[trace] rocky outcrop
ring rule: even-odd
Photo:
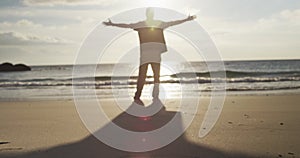
[[[29,71],[32,69],[28,66],[23,64],[18,64],[14,65],[10,63],[4,63],[0,65],[0,72],[6,72],[21,71]]]

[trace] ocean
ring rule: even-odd
[[[210,62],[210,70],[207,69],[207,63],[203,62],[179,63],[173,63],[172,70],[176,69],[176,72],[170,71],[164,67],[161,68],[161,84],[164,88],[164,92],[168,98],[174,98],[181,97],[180,93],[182,93],[181,84],[197,84],[197,94],[194,90],[188,93],[193,94],[209,96],[211,91],[217,89],[210,82],[219,80],[227,83],[225,88],[227,95],[268,95],[300,93],[300,60],[261,60],[259,61],[224,61],[225,72],[221,68],[219,62]],[[79,65],[78,67],[83,70],[80,78],[73,78],[73,65],[32,66],[32,71],[22,72],[0,72],[0,101],[31,100],[46,100],[51,99],[58,100],[73,99],[73,93],[72,89],[73,85],[82,90],[94,90],[97,96],[101,98],[110,98],[117,97],[113,94],[113,90],[118,89],[118,97],[133,96],[135,91],[137,76],[137,70],[133,65],[123,64],[121,67],[132,72],[129,77],[120,73],[116,73],[115,69],[117,64],[97,64],[94,76],[84,75],[86,69],[93,69],[95,65]],[[150,72],[143,92],[143,97],[151,97],[150,91],[152,84],[153,78]],[[226,73],[226,78],[212,78],[210,73]],[[82,98],[88,98],[86,95]],[[182,75],[185,77],[177,77]]]

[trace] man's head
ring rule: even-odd
[[[153,19],[154,15],[154,11],[153,8],[147,8],[146,11],[146,15],[147,19]]]

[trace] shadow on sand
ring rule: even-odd
[[[226,153],[219,150],[206,147],[189,142],[183,134],[170,144],[162,148],[155,150],[147,152],[127,152],[118,150],[108,146],[100,141],[92,135],[89,136],[77,142],[58,146],[51,148],[23,154],[19,155],[15,155],[12,157],[21,158],[97,158],[128,158],[148,158],[152,157],[161,158],[165,157],[170,158],[217,158],[230,157],[249,158],[254,156],[245,155],[238,153]],[[130,115],[124,112],[117,116],[113,121],[114,123],[123,128],[133,131],[150,131],[161,127],[170,121],[177,112],[167,111],[163,107],[161,110],[150,118],[144,119]],[[183,125],[179,120],[177,125]],[[99,131],[105,129],[107,125],[99,130]],[[152,106],[158,106],[156,105],[149,105]]]

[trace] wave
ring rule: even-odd
[[[252,72],[230,71],[215,71],[213,72],[183,72],[170,75],[165,75],[161,76],[161,82],[166,83],[189,83],[187,82],[196,83],[225,82],[233,83],[238,82],[270,82],[293,81],[300,81],[300,71],[282,72]],[[95,76],[91,77],[67,78],[45,78],[27,79],[21,80],[23,79],[0,79],[0,85],[10,84],[17,83],[22,84],[38,83],[42,84],[45,83],[49,84],[54,83],[52,84],[63,83],[72,83],[72,81],[77,82],[117,82],[115,81],[126,82],[124,81],[136,83],[135,82],[138,78],[138,76]],[[153,76],[147,76],[146,80],[153,80]]]
[[[287,71],[269,72],[252,72],[238,71],[234,71],[229,70],[225,71],[221,71],[203,72],[183,72],[170,75],[170,76],[175,78],[177,77],[194,76],[201,77],[220,76],[225,76],[229,78],[249,77],[270,76],[287,76],[296,77],[300,77],[300,71]]]
[[[89,78],[91,79],[84,79],[86,80],[81,79],[77,80],[77,79],[73,81],[72,79],[58,80],[53,79],[35,80],[19,80],[11,81],[7,80],[3,81],[4,80],[0,81],[0,87],[19,86],[61,86],[84,85],[93,85],[91,84],[103,86],[116,85],[135,85],[137,81],[137,80],[133,78],[127,79],[122,79],[118,78],[118,79],[111,78],[111,79],[100,80]],[[237,78],[214,78],[197,77],[195,78],[175,78],[161,79],[161,83],[181,83],[186,84],[190,83],[193,84],[197,83],[201,84],[210,83],[225,83],[223,82],[230,83],[256,83],[275,82],[273,83],[282,82],[289,82],[300,81],[300,77],[284,77],[266,78],[268,77],[262,78],[255,77]],[[153,78],[148,78],[145,83],[148,84],[152,84],[153,82]]]
[[[76,83],[68,82],[53,83],[53,82],[44,83],[38,82],[40,83],[31,83],[33,82],[28,83],[20,82],[16,83],[12,83],[2,84],[1,86],[2,88],[11,89],[48,89],[65,88],[69,89],[73,86],[80,89],[115,89],[120,89],[135,88],[136,82],[132,81],[128,82],[115,81],[113,82],[89,82],[91,83],[84,82],[80,82]],[[249,84],[245,83],[241,84],[238,83],[228,84],[225,88],[226,91],[260,91],[281,90],[285,90],[300,89],[300,82],[296,82],[295,84],[291,84],[287,83],[279,84],[273,82],[269,82],[266,84]],[[208,83],[199,84],[198,87],[199,87],[199,91],[205,91],[209,92],[213,90],[218,90],[218,82],[215,88],[211,83],[206,82]],[[160,84],[191,84],[189,82],[181,83],[177,81],[173,81],[170,83],[170,81],[165,81]],[[151,84],[152,82],[147,80],[146,84]],[[220,87],[222,88],[222,84]]]
[[[183,72],[170,75],[165,75],[161,76],[161,84],[193,84],[198,83],[202,86],[209,87],[211,83],[223,83],[225,82],[231,85],[225,89],[228,91],[237,91],[260,90],[270,90],[293,89],[300,89],[300,71],[287,71],[265,72],[256,72],[234,71],[227,70],[227,71],[199,72]],[[0,88],[49,88],[58,87],[62,88],[75,86],[83,88],[91,88],[95,87],[98,89],[108,89],[116,86],[120,88],[129,87],[135,87],[137,82],[138,76],[96,76],[92,77],[84,77],[74,78],[70,77],[58,78],[43,78],[21,79],[0,79]],[[153,76],[148,76],[146,80],[146,84],[150,84],[153,83]],[[208,88],[209,90],[214,88]]]
[[[284,87],[264,87],[256,88],[258,87],[254,88],[240,88],[242,87],[238,88],[226,88],[226,91],[268,91],[283,90],[289,90],[300,89],[300,86],[286,86]]]

